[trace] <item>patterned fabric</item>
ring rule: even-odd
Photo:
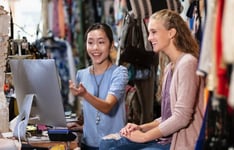
[[[68,100],[69,90],[68,80],[70,79],[69,68],[67,52],[67,46],[65,42],[61,40],[55,40],[51,45],[47,45],[46,48],[49,53],[50,51],[50,58],[55,60],[56,67],[58,70],[59,75],[61,80],[61,92],[63,100],[63,102],[65,105],[68,104]]]

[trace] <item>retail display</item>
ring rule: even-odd
[[[204,113],[203,127],[198,140],[197,149],[201,149],[202,145],[207,150],[216,148],[216,150],[234,147],[234,80],[234,54],[233,45],[234,21],[232,17],[234,5],[234,1],[214,0],[116,0],[112,0],[70,1],[55,0],[51,1],[41,1],[41,15],[36,31],[28,31],[24,25],[19,25],[18,12],[19,7],[15,7],[22,0],[13,1],[9,5],[10,11],[0,5],[0,87],[0,110],[0,132],[9,132],[9,122],[18,115],[24,95],[20,95],[21,90],[26,90],[28,85],[25,78],[16,77],[13,83],[13,77],[17,69],[14,70],[13,75],[10,65],[10,61],[22,62],[29,59],[33,59],[37,60],[42,59],[54,59],[57,71],[60,81],[60,87],[59,91],[62,97],[62,101],[64,108],[58,108],[66,112],[75,113],[80,116],[82,108],[82,103],[70,93],[68,85],[68,79],[75,80],[75,75],[76,71],[87,66],[90,62],[85,51],[84,32],[88,26],[95,22],[104,22],[110,25],[113,29],[115,50],[116,64],[122,64],[128,66],[129,76],[129,86],[126,90],[126,104],[128,121],[134,122],[138,124],[144,123],[150,121],[155,118],[160,114],[160,107],[155,107],[161,105],[161,76],[168,59],[161,54],[157,55],[152,50],[152,46],[148,39],[148,33],[147,29],[148,17],[153,13],[162,9],[168,9],[173,10],[180,14],[188,24],[191,31],[198,42],[200,47],[199,58],[199,63],[197,69],[197,75],[206,77],[206,87],[205,91],[207,95],[203,102],[207,104]],[[27,65],[23,74],[16,74],[24,77],[27,71],[32,82],[39,82],[35,89],[42,86],[34,92],[43,95],[42,92],[48,92],[53,88],[51,84],[47,86],[43,85],[41,78],[45,78],[40,70],[36,70]],[[26,32],[37,35],[35,39],[27,36]],[[98,111],[97,115],[97,125],[100,120]],[[60,111],[57,119],[61,118],[62,112]],[[18,33],[20,35],[14,37],[14,33]],[[45,80],[50,83],[49,78]],[[46,106],[48,111],[52,111]],[[48,91],[44,90],[50,87]]]

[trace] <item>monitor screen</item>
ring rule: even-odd
[[[36,123],[43,124],[55,127],[66,127],[66,123],[64,110],[61,93],[60,94],[59,78],[55,64],[54,59],[29,59],[19,60],[13,59],[15,60],[10,60],[10,64],[15,91],[16,97],[19,113],[23,111],[25,103],[27,103],[23,101],[28,99],[25,97],[30,94],[34,94],[30,116],[36,117],[35,116],[39,117],[38,119],[34,119]]]

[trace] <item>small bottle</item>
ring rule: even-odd
[[[9,96],[13,96],[14,92],[13,88],[10,88]]]

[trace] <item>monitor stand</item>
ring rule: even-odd
[[[20,142],[21,139],[22,140],[26,141],[26,130],[28,123],[30,115],[33,102],[33,99],[35,102],[35,94],[27,94],[24,99],[23,102],[23,103],[20,110],[21,110],[18,116],[17,120],[16,125],[13,132],[14,137],[18,138]]]

